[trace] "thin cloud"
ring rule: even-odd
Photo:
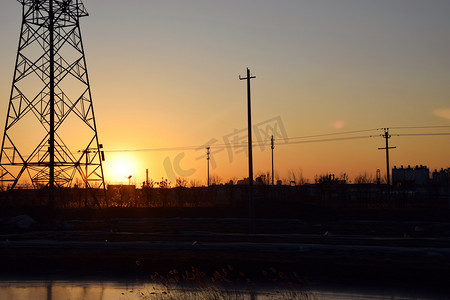
[[[439,117],[446,119],[450,119],[450,108],[441,108],[433,111],[433,114]]]

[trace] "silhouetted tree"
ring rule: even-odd
[[[298,168],[296,172],[294,169],[289,169],[288,174],[288,184],[293,183],[296,185],[303,185],[309,183],[309,180],[303,176],[303,174],[302,169]]]
[[[341,173],[339,176],[339,180],[343,182],[344,183],[350,183],[349,178],[349,176],[345,173]]]
[[[220,176],[216,175],[212,175],[211,177],[210,175],[210,185],[218,185],[222,184],[222,178]]]
[[[147,182],[144,181],[142,184],[142,188],[153,188],[155,184],[155,182],[151,179]]]
[[[201,186],[201,182],[199,180],[195,179],[190,179],[189,182],[189,187],[199,187]]]
[[[159,182],[158,183],[159,188],[165,189],[166,188],[170,188],[170,181],[169,183],[168,179],[161,178],[163,179]]]
[[[178,177],[177,179],[176,177],[176,182],[175,186],[178,187],[182,187],[184,188],[188,186],[188,180],[186,178],[182,177]]]
[[[271,177],[270,172],[266,172],[258,171],[256,174],[255,181],[260,183],[261,184],[267,185],[271,184]]]
[[[239,179],[237,178],[239,177],[234,176],[232,177],[231,177],[228,183],[229,184],[231,184],[236,185]]]
[[[80,188],[84,186],[84,184],[83,180],[80,180],[82,179],[78,177],[75,179],[74,186],[75,187],[76,187]]]
[[[357,184],[365,184],[377,182],[376,181],[372,175],[366,173],[368,172],[363,172],[365,173],[359,173],[354,179],[354,183]]]
[[[336,179],[334,174],[330,174],[326,173],[328,174],[316,174],[315,177],[315,182],[316,184],[327,183],[331,183],[339,181]]]

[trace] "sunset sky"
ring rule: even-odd
[[[239,75],[245,76],[247,66],[257,78],[252,81],[253,124],[282,124],[285,138],[291,138],[360,131],[351,135],[335,135],[316,138],[365,137],[361,139],[307,143],[293,143],[314,138],[291,139],[288,145],[279,136],[275,148],[275,167],[278,179],[288,178],[288,171],[292,170],[313,181],[315,175],[325,173],[348,174],[351,179],[363,172],[375,175],[377,168],[385,173],[385,153],[377,149],[384,146],[383,131],[364,131],[385,127],[392,127],[390,143],[398,148],[391,151],[391,165],[426,165],[431,169],[449,167],[450,136],[395,136],[401,134],[450,132],[450,128],[398,128],[407,127],[450,126],[450,1],[446,0],[252,0],[204,1],[83,0],[90,16],[81,19],[81,24],[99,137],[106,150],[105,174],[107,183],[128,183],[129,174],[138,185],[145,180],[146,168],[154,181],[179,175],[206,184],[206,143],[211,143],[215,165],[211,167],[211,174],[225,179],[248,177],[246,149],[219,148],[235,137],[239,143],[245,142],[244,130],[247,126],[246,83],[239,80]],[[4,125],[8,105],[21,22],[21,6],[18,1],[2,1],[0,13],[0,123]],[[270,147],[254,147],[254,172],[268,172],[271,167]],[[264,139],[253,136],[257,142]]]

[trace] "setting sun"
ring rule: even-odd
[[[108,158],[105,162],[105,173],[106,180],[112,183],[129,183],[129,176],[131,176],[131,182],[134,182],[136,171],[136,164],[134,159],[131,155],[120,153],[108,153]]]

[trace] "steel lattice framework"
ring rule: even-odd
[[[12,189],[21,184],[31,184],[33,188],[50,187],[68,187],[75,183],[84,183],[87,188],[105,188],[102,163],[103,157],[102,145],[99,144],[85,57],[80,28],[79,18],[89,16],[81,0],[18,0],[22,5],[22,24],[11,92],[0,156],[0,164],[2,189]]]

